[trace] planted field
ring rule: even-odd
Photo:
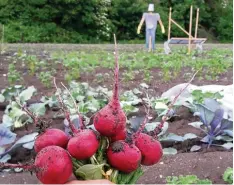
[[[136,132],[145,118],[148,109],[148,118],[144,132],[150,134],[158,128],[164,115],[168,118],[156,135],[163,148],[163,156],[159,162],[152,166],[143,166],[144,175],[139,178],[138,183],[167,183],[178,184],[182,182],[203,183],[223,183],[228,181],[223,176],[226,169],[232,166],[232,119],[225,116],[220,106],[224,96],[223,91],[213,92],[197,90],[191,90],[189,97],[185,97],[171,106],[172,97],[160,96],[165,92],[176,85],[187,82],[197,73],[191,84],[199,86],[210,85],[231,85],[233,81],[233,56],[231,48],[215,47],[211,46],[202,52],[193,51],[192,55],[187,55],[184,48],[175,48],[171,54],[165,56],[164,51],[160,48],[155,53],[147,53],[136,46],[128,47],[119,45],[119,75],[120,105],[127,117],[127,128],[130,135]],[[78,49],[67,50],[56,47],[52,49],[24,48],[24,44],[16,47],[8,47],[0,57],[1,70],[0,83],[0,117],[4,131],[0,129],[0,162],[17,163],[25,163],[35,157],[34,140],[37,133],[35,126],[35,120],[29,116],[25,107],[33,113],[34,117],[49,121],[50,126],[64,130],[68,135],[70,130],[67,124],[67,117],[61,109],[61,103],[58,99],[58,93],[62,97],[62,101],[71,115],[71,120],[77,128],[82,124],[76,113],[78,106],[78,112],[83,115],[87,127],[94,128],[93,123],[95,119],[94,115],[106,105],[113,93],[114,70],[115,66],[114,45],[107,49],[101,45],[94,47],[83,46]],[[16,170],[7,170],[0,172],[1,183],[39,183],[35,176],[30,176],[25,172],[16,174]],[[100,163],[97,152],[97,161],[91,161],[92,164]],[[54,77],[59,88],[55,88]],[[10,174],[14,172],[14,179]],[[5,132],[9,137],[4,136]]]

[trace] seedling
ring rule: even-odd
[[[9,84],[12,85],[13,85],[17,82],[22,80],[22,78],[20,72],[17,71],[15,66],[12,62],[10,65],[9,63],[8,69],[8,73],[7,75]]]

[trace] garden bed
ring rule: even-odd
[[[178,143],[172,142],[162,142],[163,147],[174,147],[178,150],[178,154],[169,156],[164,156],[159,163],[151,167],[144,167],[145,175],[140,178],[138,182],[141,183],[148,183],[153,184],[158,183],[166,183],[165,177],[169,176],[188,175],[196,175],[200,178],[208,178],[214,183],[225,183],[222,179],[222,175],[227,167],[231,167],[233,162],[232,158],[233,153],[220,147],[212,147],[208,149],[205,144],[199,152],[191,153],[190,148],[196,144],[203,145],[198,139],[194,139],[187,142]],[[122,81],[121,88],[121,92],[133,89],[140,86],[143,81],[149,86],[151,96],[159,96],[168,89],[178,84],[187,82],[189,78],[185,77],[186,73],[191,75],[193,72],[193,68],[187,67],[182,67],[176,77],[166,80],[159,74],[162,73],[162,69],[155,67],[148,68],[151,78],[146,83],[145,74],[141,71],[132,78],[126,80],[126,77],[122,74],[128,74],[128,68],[121,68],[120,73],[120,78]],[[181,116],[169,120],[169,127],[168,132],[182,136],[188,133],[193,133],[200,137],[204,137],[203,133],[188,124],[197,120],[189,110],[187,107],[181,107],[176,113]],[[32,75],[28,74],[27,66],[22,67],[20,62],[15,62],[16,70],[21,72],[23,81],[17,82],[27,87],[33,85],[38,91],[37,95],[33,97],[30,101],[36,102],[40,102],[40,99],[43,95],[50,96],[54,94],[56,88],[50,87],[46,87],[38,78],[36,74]],[[111,89],[113,81],[112,76],[113,72],[111,68],[95,67],[92,73],[82,71],[80,74],[79,82],[86,82],[94,88],[100,85]],[[232,66],[224,72],[219,74],[217,79],[208,79],[204,77],[207,69],[204,66],[204,71],[198,76],[201,78],[195,78],[192,84],[197,85],[207,85],[211,84],[224,85],[229,85],[233,83],[233,79]],[[17,173],[13,175],[5,172],[0,172],[1,183],[6,184],[25,183],[29,184],[39,183],[35,176],[32,176],[28,173]],[[8,66],[11,60],[9,57],[14,55],[12,51],[0,56],[0,75],[0,89],[3,89],[9,86],[8,77],[2,74],[8,74]],[[36,154],[32,151],[21,147],[11,153],[12,158],[9,162],[15,163],[18,162],[24,162],[29,160]],[[50,67],[56,67],[56,73],[53,75],[57,78],[57,83],[62,82],[67,85],[68,84],[64,77],[69,72],[60,64],[53,66],[53,63]],[[15,129],[18,139],[24,135],[34,132],[34,125],[29,125],[26,131],[26,128]],[[57,128],[64,129],[63,118],[54,118],[52,124],[52,126]],[[97,81],[97,76],[90,74],[108,74],[109,77]],[[48,109],[44,118],[52,118],[55,111]],[[0,108],[0,117],[1,119],[7,104],[1,103]],[[131,115],[144,115],[144,108],[139,104],[139,112]],[[40,55],[38,59],[43,60],[48,57]],[[51,64],[53,61],[48,59],[47,62]]]
[[[221,152],[215,151],[217,152],[208,152],[188,153],[184,153],[178,154],[174,156],[169,156],[163,157],[159,163],[153,166],[149,167],[144,167],[145,174],[139,179],[138,184],[162,184],[166,183],[165,178],[168,176],[191,175],[197,175],[200,179],[209,178],[215,184],[223,184],[222,175],[227,167],[231,167],[233,163],[233,152]],[[38,184],[39,182],[35,176],[27,172],[19,173],[13,173],[0,173],[1,184]]]

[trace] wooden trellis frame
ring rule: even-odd
[[[174,20],[172,18],[172,9],[170,6],[169,13],[169,17],[168,22],[169,20],[168,27],[168,44],[188,44],[188,53],[192,52],[191,51],[191,48],[192,44],[202,44],[208,39],[206,38],[197,38],[198,23],[199,17],[199,9],[198,7],[196,17],[195,34],[193,38],[192,33],[192,24],[193,10],[193,6],[191,6],[190,9],[190,19],[189,28],[189,32],[188,32],[182,27]],[[183,38],[179,37],[171,37],[171,23],[175,24],[175,25],[187,35],[188,35],[188,38],[184,37]]]

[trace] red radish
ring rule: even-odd
[[[148,112],[143,122],[137,132],[133,134],[131,138],[129,138],[132,143],[134,143],[131,145],[136,147],[140,150],[142,157],[142,159],[141,164],[146,165],[152,165],[158,162],[160,159],[162,155],[162,149],[161,144],[157,141],[153,139],[154,138],[146,134],[141,133],[145,126],[148,120]]]
[[[87,159],[93,156],[96,152],[99,146],[99,138],[98,133],[92,130],[88,129],[83,129],[85,126],[81,115],[79,115],[80,122],[83,126],[82,125],[82,129],[79,129],[75,128],[70,119],[70,116],[67,112],[66,114],[66,118],[68,121],[69,126],[74,136],[69,140],[67,147],[68,152],[72,155],[71,156],[79,160],[82,160]]]
[[[39,127],[39,135],[36,139],[35,141],[34,148],[37,154],[41,149],[42,149],[48,146],[53,146],[51,145],[59,146],[63,148],[66,148],[69,138],[67,136],[62,130],[52,128],[48,128],[48,123],[34,115],[27,107],[22,105],[18,102],[17,102],[20,107],[31,117],[35,124],[38,129]]]
[[[42,149],[48,146],[50,146],[54,145],[59,146],[63,148],[66,148],[68,141],[69,140],[67,136],[62,130],[56,129],[52,128],[54,129],[47,129],[37,137],[35,141],[34,148],[37,154],[41,149]]]
[[[127,133],[126,129],[125,129],[121,131],[115,136],[111,137],[111,142],[113,142],[121,140],[125,140],[126,139],[126,135]]]
[[[72,132],[73,137],[69,140],[67,147],[67,149],[71,155],[75,158],[79,160],[87,159],[93,156],[96,152],[99,146],[99,142],[98,133],[94,131],[89,129],[85,129],[86,127],[84,123],[84,120],[82,116],[78,111],[78,108],[75,101],[72,97],[71,93],[69,93],[73,101],[79,116],[79,123],[80,127],[79,129],[75,128],[70,119],[70,115],[68,111],[65,110],[65,106],[62,99],[60,95],[58,97],[61,104],[63,108],[62,109],[68,122],[68,124]],[[54,82],[56,89],[58,89],[56,83],[54,78]],[[63,86],[67,89],[64,85]]]
[[[4,163],[0,164],[0,167],[7,168],[20,168],[27,169],[33,171],[35,171],[37,178],[44,184],[63,184],[67,182],[69,178],[72,174],[72,167],[73,169],[72,162],[70,156],[67,151],[62,148],[58,146],[50,146],[43,148],[37,155],[35,161],[33,165],[28,165],[8,164],[9,163],[4,164]]]
[[[133,136],[132,139],[135,144],[140,150],[142,154],[142,160],[141,164],[146,165],[152,165],[158,162],[162,156],[163,155],[162,148],[161,144],[156,140],[152,137],[146,134],[141,133],[144,128],[147,121],[147,115],[146,118],[141,126],[138,130]],[[158,127],[157,127],[152,131],[150,133],[152,136],[157,137],[157,136],[161,131],[167,118],[171,111],[173,106],[177,100],[178,98],[182,93],[190,84],[191,82],[194,78],[198,71],[193,75],[193,77],[192,78],[185,87],[181,89],[179,93],[175,96],[172,102],[170,103],[169,108],[166,114],[163,116],[161,121]]]
[[[115,79],[114,83],[113,96],[107,105],[98,112],[94,117],[94,125],[96,129],[101,135],[109,137],[112,137],[117,135],[125,129],[126,123],[126,116],[121,107],[119,99],[119,67],[117,51],[116,40],[115,36],[114,35],[115,41]]]
[[[126,143],[125,141],[117,141],[113,143],[112,144],[108,149],[107,152],[107,156],[109,164],[115,168],[123,172],[128,173],[129,173],[137,169],[139,166],[141,162],[141,153],[140,151],[135,145]]]
[[[140,133],[138,137],[136,139],[135,143],[136,147],[140,150],[142,155],[142,159],[141,164],[147,166],[155,164],[160,160],[163,154],[162,150],[162,146],[161,146],[160,142],[159,142],[152,137],[146,134],[142,133]]]
[[[97,134],[92,130],[86,129],[82,130],[80,130],[76,135],[75,133],[75,137],[71,138],[68,143],[67,149],[71,155],[72,156],[77,159],[79,160],[83,160],[91,157],[95,154],[99,146],[99,142]]]

